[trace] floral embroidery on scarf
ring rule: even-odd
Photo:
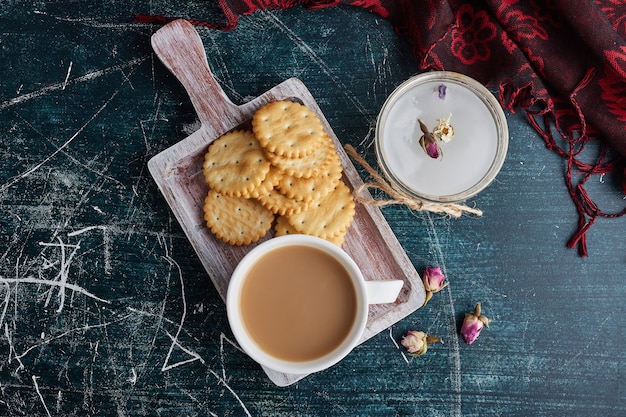
[[[545,29],[540,26],[536,18],[522,13],[520,10],[515,10],[504,13],[502,17],[502,21],[513,34],[513,36],[519,39],[523,38],[528,39],[539,38],[544,40],[548,40],[548,35]]]
[[[599,1],[596,0],[596,2],[609,21],[612,22],[613,27],[617,32],[622,34],[626,33],[626,15],[623,11],[619,9],[620,7],[624,8],[624,4],[623,0],[619,0]]]
[[[531,0],[530,4],[533,8],[535,17],[539,22],[546,22],[556,28],[563,28],[563,20],[562,16],[559,12],[558,8],[555,4],[555,0],[542,0],[544,1]]]
[[[495,25],[491,22],[487,13],[483,10],[476,12],[472,6],[465,4],[459,8],[456,18],[457,26],[451,31],[452,43],[451,47],[453,55],[457,57],[461,62],[468,65],[476,63],[479,61],[486,61],[490,59],[491,53],[488,43],[496,37],[496,30]]]
[[[511,39],[507,33],[503,31],[501,34],[501,41],[503,45],[509,54],[512,54],[517,48],[517,46],[515,42]]]
[[[603,52],[607,60],[610,64],[613,70],[617,72],[622,78],[626,78],[626,46],[620,46],[621,52],[614,50],[608,50]]]
[[[601,98],[610,113],[616,116],[619,121],[626,122],[626,85],[621,77],[609,67],[605,67],[605,76],[598,81],[602,91],[601,94]],[[626,56],[622,56],[622,59],[626,59]]]
[[[519,48],[527,55],[527,58],[532,65],[533,69],[542,76],[544,76],[544,61],[542,57],[534,53],[532,49],[528,47]]]

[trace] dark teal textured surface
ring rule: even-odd
[[[337,366],[285,388],[274,387],[263,371],[234,346],[222,302],[146,169],[147,160],[197,129],[195,114],[183,88],[150,51],[150,36],[157,27],[131,23],[135,13],[155,13],[211,19],[216,13],[202,2],[135,1],[131,6],[120,1],[9,1],[0,5],[0,300],[0,415],[225,416],[626,416],[626,306],[626,219],[600,220],[588,233],[589,257],[584,260],[564,245],[576,228],[577,216],[564,184],[564,162],[547,150],[521,114],[507,114],[511,139],[506,164],[493,184],[469,203],[483,210],[485,216],[454,219],[393,206],[382,210],[416,268],[441,265],[451,284],[426,306],[359,347]],[[342,7],[320,10],[263,11],[240,19],[238,27],[229,33],[199,28],[213,72],[234,102],[242,103],[292,76],[307,84],[341,142],[352,144],[374,165],[373,130],[378,111],[390,91],[417,71],[410,46],[384,21],[360,9]],[[464,314],[478,301],[493,322],[473,346],[466,345],[457,334]],[[408,329],[419,329],[444,338],[445,345],[433,345],[425,356],[412,360],[396,345]],[[619,210],[625,203],[616,179],[606,176],[591,181],[590,191],[603,208]]]

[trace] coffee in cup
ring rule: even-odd
[[[243,258],[232,275],[227,294],[227,306],[228,318],[235,337],[245,352],[260,364],[276,371],[295,374],[306,374],[327,368],[340,360],[351,351],[358,342],[367,322],[368,305],[377,302],[394,302],[404,282],[399,280],[379,281],[365,281],[358,267],[348,254],[335,245],[322,239],[306,235],[288,235],[271,239],[257,246]]]

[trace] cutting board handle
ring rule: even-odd
[[[199,118],[201,123],[215,127],[222,131],[227,131],[232,124],[229,120],[237,111],[238,106],[232,103],[214,77],[208,65],[205,49],[199,34],[188,21],[181,19],[168,23],[151,36],[151,44],[156,54],[163,63],[177,78],[181,82],[188,94]]]

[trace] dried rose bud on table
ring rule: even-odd
[[[424,271],[422,279],[426,293],[426,297],[424,302],[424,306],[429,302],[432,297],[433,293],[438,292],[447,286],[448,282],[446,281],[446,277],[443,273],[440,267],[426,267]]]
[[[419,331],[410,330],[401,340],[401,344],[407,349],[408,353],[415,357],[420,356],[427,352],[428,345],[438,342],[443,344],[443,340],[441,338],[427,335],[425,332]]]
[[[484,326],[488,327],[490,320],[485,316],[481,314],[481,307],[480,303],[477,303],[473,313],[466,313],[465,318],[462,325],[460,333],[468,344],[472,344],[477,339],[481,332]]]

